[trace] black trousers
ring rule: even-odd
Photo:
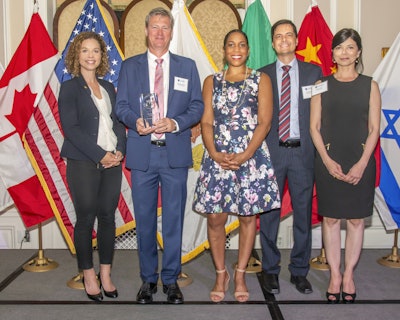
[[[93,268],[93,257],[92,234],[96,218],[97,218],[97,242],[100,264],[111,264],[113,259],[115,236],[115,212],[118,204],[121,186],[122,174],[122,169],[121,165],[107,169],[98,166],[91,161],[84,161],[69,159],[67,161],[67,180],[76,212],[76,222],[74,230],[74,241],[78,265],[78,269],[89,269]]]

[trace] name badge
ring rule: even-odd
[[[310,85],[308,86],[302,86],[302,89],[303,99],[310,99],[312,96],[312,87],[314,86]]]
[[[327,81],[323,81],[325,82],[322,82],[313,86],[312,91],[312,96],[317,95],[315,94],[320,94],[324,92],[328,91],[328,85]]]
[[[188,92],[188,79],[177,77],[175,77],[174,80],[174,90],[185,92]]]

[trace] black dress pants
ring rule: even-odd
[[[118,204],[120,192],[122,176],[122,169],[121,165],[107,169],[102,168],[91,161],[86,161],[67,159],[67,180],[76,212],[76,222],[74,230],[74,241],[79,269],[89,269],[93,268],[93,258],[92,235],[96,219],[97,217],[97,244],[99,255],[100,264],[111,264],[113,258],[115,238],[115,212]]]

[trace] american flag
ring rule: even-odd
[[[102,11],[105,10],[102,8],[99,0],[88,0],[85,5],[69,38],[67,45],[63,51],[62,56],[55,69],[58,78],[61,83],[72,78],[71,74],[67,70],[65,66],[64,60],[70,44],[77,35],[82,32],[88,31],[97,32],[103,39],[107,46],[110,70],[104,77],[104,79],[112,83],[117,88],[119,72],[123,59],[123,55],[112,32],[110,31]]]
[[[99,0],[88,0],[85,5],[59,61],[56,66],[32,119],[29,124],[26,134],[26,140],[32,155],[40,172],[42,186],[49,195],[50,202],[60,229],[71,252],[76,253],[73,241],[74,228],[76,217],[66,180],[66,164],[59,154],[63,141],[63,136],[60,124],[57,100],[60,84],[72,77],[65,69],[64,58],[72,39],[82,31],[94,31],[101,35],[105,41],[109,50],[110,71],[104,78],[116,85],[123,56],[114,37],[108,27]],[[116,214],[116,235],[119,235],[135,227],[130,184],[130,175],[124,167],[120,198]],[[93,234],[94,241],[97,234],[94,229]]]

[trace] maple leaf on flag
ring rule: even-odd
[[[7,191],[13,200],[25,226],[29,228],[54,217],[53,209],[49,203],[50,199],[40,183],[39,170],[35,172],[36,162],[27,146],[25,138],[34,113],[38,106],[40,100],[58,59],[58,52],[51,40],[46,28],[37,12],[36,8],[23,38],[9,63],[0,80],[0,106],[2,110],[0,118],[1,125],[0,150],[0,178],[3,185],[7,187]]]
[[[16,90],[14,95],[14,99],[12,113],[9,115],[4,116],[12,123],[21,138],[25,131],[34,109],[34,102],[36,98],[37,94],[32,93],[29,84],[20,92]]]

